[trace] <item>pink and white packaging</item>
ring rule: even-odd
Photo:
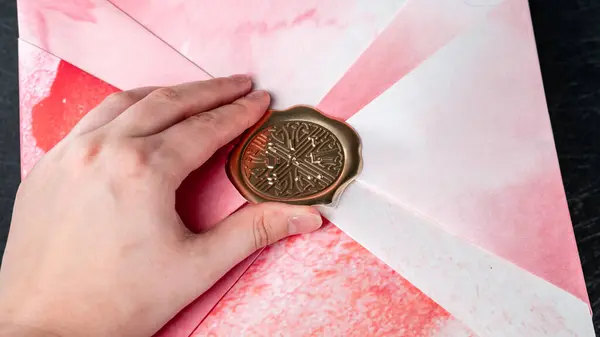
[[[333,223],[317,233],[279,243],[243,262],[204,297],[195,302],[158,333],[162,336],[273,336],[331,335],[336,336],[594,336],[588,299],[564,193],[546,105],[527,0],[380,0],[241,1],[175,0],[18,0],[22,59],[39,52],[51,54],[122,90],[145,85],[164,85],[238,73],[252,73],[258,86],[273,92],[275,109],[297,104],[312,104],[331,116],[347,120],[359,133],[363,142],[364,170],[335,208],[321,207],[322,213]],[[191,228],[206,228],[245,203],[228,181],[223,169],[225,149],[208,170],[193,174],[181,189]],[[421,323],[439,307],[444,317]],[[415,297],[413,302],[397,298],[395,293]]]

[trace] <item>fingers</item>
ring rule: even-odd
[[[73,129],[70,135],[80,135],[97,129],[107,124],[113,120],[119,115],[152,92],[158,88],[156,87],[143,87],[131,90],[119,92],[108,96],[97,106],[85,115]]]
[[[261,91],[256,91],[231,103],[203,113],[194,115],[162,132],[158,135],[163,141],[163,151],[176,155],[164,155],[169,161],[169,170],[182,180],[191,172],[203,164],[219,149],[233,140],[261,118],[268,108],[270,101],[268,93]]]
[[[159,88],[134,105],[116,119],[116,124],[127,134],[131,136],[148,136],[162,131],[192,115],[213,109],[232,102],[246,94],[251,90],[252,84],[250,77],[243,75],[236,75],[228,78],[218,78],[206,81],[192,82],[170,87]]]
[[[191,249],[198,251],[198,254],[191,254],[196,258],[209,258],[208,262],[210,267],[211,277],[215,281],[244,259],[257,250],[291,235],[308,233],[316,230],[322,226],[322,217],[314,208],[307,206],[297,206],[274,203],[265,203],[257,205],[252,205],[241,209],[224,220],[208,232],[199,235],[189,243],[194,245]],[[206,265],[206,261],[200,262]]]

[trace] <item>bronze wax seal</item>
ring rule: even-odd
[[[287,110],[279,111],[269,110],[262,119],[245,133],[230,154],[227,169],[228,177],[243,197],[254,203],[269,201],[306,205],[319,205],[336,204],[339,197],[345,188],[358,174],[362,167],[360,139],[354,129],[346,123],[327,117],[317,110],[308,106],[295,106]]]

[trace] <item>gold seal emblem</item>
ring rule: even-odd
[[[244,134],[230,155],[227,167],[228,176],[240,193],[251,202],[273,201],[307,205],[328,204],[335,204],[343,190],[358,174],[362,166],[360,140],[355,131],[345,123],[325,116],[315,109],[307,106],[296,106],[284,111],[270,111],[254,126]]]

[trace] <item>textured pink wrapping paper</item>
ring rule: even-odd
[[[592,336],[587,296],[565,200],[545,103],[526,0],[379,1],[233,1],[81,0],[60,4],[39,0],[19,0],[21,38],[68,61],[122,90],[139,85],[164,84],[240,72],[253,74],[260,85],[274,92],[276,108],[298,103],[313,104],[332,116],[350,120],[365,142],[365,171],[350,189],[338,209],[323,209],[327,216],[357,242],[331,225],[316,234],[283,241],[243,262],[206,295],[178,315],[159,335],[172,336],[203,335],[225,336],[316,335],[462,336],[469,335],[496,336]],[[65,133],[86,108],[115,89],[23,42],[21,57],[23,164],[24,172]],[[203,169],[191,175],[179,191],[178,209],[186,222],[196,229],[209,226],[241,206],[244,202],[224,176],[226,148]],[[65,78],[87,79],[87,94],[76,94]],[[71,95],[84,99],[85,105],[70,103]],[[444,306],[445,311],[410,283]],[[392,267],[385,266],[358,243]],[[98,56],[111,49],[111,57]]]
[[[326,225],[323,230],[310,236],[296,237],[274,245],[262,254],[246,275],[242,278],[196,330],[195,335],[234,336],[240,335],[257,336],[285,334],[290,335],[293,330],[299,335],[315,334],[350,335],[362,336],[366,334],[395,336],[404,333],[416,336],[468,336],[473,334],[442,308],[332,225]],[[27,173],[43,153],[52,148],[88,110],[117,89],[30,45],[20,43],[21,128],[23,175]],[[197,313],[188,310],[180,316],[183,325],[197,327]],[[183,335],[178,331],[165,330],[164,335]],[[270,317],[269,309],[278,314]],[[257,310],[261,310],[264,314],[256,315]]]

